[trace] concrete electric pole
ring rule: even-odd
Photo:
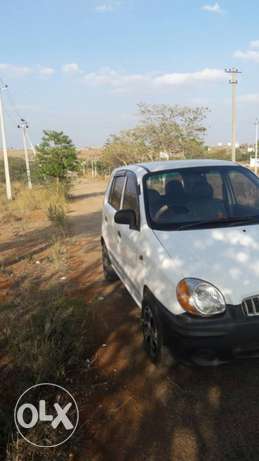
[[[33,156],[36,157],[36,151],[34,146],[29,136],[28,131],[26,131],[26,137],[31,149],[33,153]]]
[[[259,120],[257,119],[256,118],[255,127],[256,127],[255,134],[255,173],[257,176],[258,168],[257,162],[258,158],[258,130]]]
[[[229,82],[232,86],[232,161],[235,162],[236,160],[236,144],[237,122],[237,106],[236,89],[238,82],[237,78],[237,74],[242,73],[236,68],[235,68],[224,69],[226,73],[231,74],[231,78]]]
[[[3,150],[4,166],[5,175],[6,193],[7,199],[10,200],[12,199],[11,182],[10,180],[9,165],[8,157],[6,140],[5,127],[4,115],[3,110],[2,91],[6,89],[7,89],[7,85],[1,85],[1,82],[0,85],[0,123],[1,127],[2,145]]]
[[[28,151],[27,144],[27,138],[26,134],[27,132],[28,126],[27,122],[23,119],[21,119],[21,123],[18,126],[18,128],[22,129],[22,131],[24,150],[25,160],[27,177],[28,185],[29,189],[33,188],[32,187],[31,177],[30,166]]]

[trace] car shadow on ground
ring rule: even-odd
[[[88,457],[92,461],[171,461],[258,460],[259,454],[259,359],[241,360],[216,367],[156,366],[151,363],[143,350],[139,310],[119,281],[118,282],[111,285],[110,292],[97,302],[96,308],[101,314],[104,346],[97,350],[94,365],[100,374],[101,382],[92,396],[92,402],[82,414],[82,418],[85,429],[85,450],[80,461],[85,461]],[[96,245],[95,251],[100,251],[96,230],[101,224],[101,213],[96,212],[91,215],[76,217],[72,224],[78,236],[83,236],[86,231],[89,237],[88,244]],[[90,277],[95,272],[90,289],[98,286],[101,297],[107,287],[101,271],[98,260],[87,268],[81,267],[79,278]],[[90,243],[93,236],[96,243]]]
[[[103,381],[109,383],[94,399],[94,410],[88,409],[91,413],[91,426],[86,425],[87,448],[84,454],[94,461],[133,461],[152,460],[157,461],[244,460],[257,460],[259,455],[259,360],[241,360],[217,367],[178,366],[174,367],[156,366],[151,363],[143,351],[138,309],[123,288],[118,286],[109,298],[108,303],[103,301],[103,319],[108,333],[105,346],[98,351],[96,365],[103,376]],[[84,417],[89,418],[89,414]]]
[[[6,267],[13,265],[24,259],[29,259],[42,253],[50,247],[57,238],[63,238],[65,243],[66,237],[78,237],[83,236],[84,238],[91,237],[92,239],[92,245],[88,244],[87,250],[90,251],[96,247],[96,241],[100,241],[100,236],[96,232],[96,227],[100,228],[101,218],[101,212],[97,211],[89,214],[67,217],[65,229],[58,230],[55,226],[51,224],[39,229],[32,230],[24,232],[22,236],[12,238],[4,242],[0,243],[1,264]]]
[[[70,194],[69,199],[72,203],[74,201],[78,201],[87,199],[92,198],[103,196],[105,194],[102,192],[93,192],[89,193],[85,193],[76,195],[71,195]]]

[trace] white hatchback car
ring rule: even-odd
[[[105,195],[103,212],[102,231],[103,266],[105,275],[108,280],[120,278],[142,311],[144,345],[151,358],[156,361],[161,357],[162,345],[169,346],[176,357],[196,357],[204,361],[218,360],[250,354],[255,355],[259,350],[259,180],[251,171],[233,162],[210,160],[189,160],[137,164],[119,168],[114,171]]]

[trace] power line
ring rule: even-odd
[[[2,98],[2,103],[4,110],[5,114],[7,115],[9,119],[13,121],[16,126],[19,125],[23,125],[25,122],[27,126],[25,130],[25,142],[29,142],[28,143],[33,153],[34,157],[36,156],[36,151],[28,133],[28,124],[25,119],[18,110],[16,104],[8,86],[4,84],[4,80],[0,77],[0,84],[4,87],[6,91],[6,95],[9,102],[10,107],[10,111]],[[24,138],[23,140],[23,145],[24,143]]]
[[[17,105],[11,92],[9,86],[6,86],[6,98],[9,102],[10,107],[16,116],[15,124],[16,122],[16,124],[21,120],[24,118],[21,114],[19,110],[17,109]],[[3,86],[5,86],[3,79],[0,76],[0,84]],[[6,104],[5,106],[5,112],[7,109]]]
[[[6,114],[9,119],[13,122],[16,126],[19,121],[19,119],[15,116],[13,112],[8,109],[6,104],[4,100],[2,102],[5,114]]]
[[[7,91],[6,96],[7,94],[7,99],[8,99],[10,104],[12,107],[14,112],[17,116],[18,119],[22,119],[23,118],[19,111],[18,110],[16,105],[14,101],[14,99],[8,87]]]

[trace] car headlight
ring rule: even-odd
[[[209,283],[199,279],[191,278],[187,278],[180,281],[177,286],[176,291],[178,301],[183,309],[188,312],[194,315],[211,316],[219,314],[225,311],[226,307],[225,299],[220,291],[216,287]]]

